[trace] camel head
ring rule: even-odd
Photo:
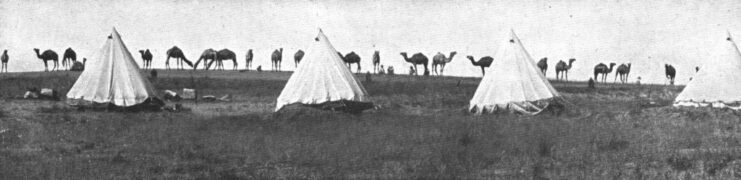
[[[279,48],[280,53],[283,53],[283,48]]]
[[[631,63],[627,63],[627,67],[629,68],[633,65]]]
[[[575,58],[571,58],[570,60],[569,58],[569,62],[570,64],[574,62],[575,61],[577,60]]]
[[[475,61],[474,57],[469,55],[470,56],[466,56],[466,58],[468,58],[471,62],[475,62]]]
[[[39,49],[37,48],[32,49],[38,54],[39,53]]]
[[[410,61],[408,57],[408,54],[405,52],[401,52],[400,55],[403,56],[404,60],[408,62]]]
[[[144,54],[146,52],[143,50],[139,50],[140,53]]]
[[[610,66],[611,68],[617,64],[615,63],[610,63]]]
[[[5,54],[7,54],[7,50],[8,51],[6,48],[3,52]]]
[[[453,60],[451,59],[458,53],[456,51],[452,51],[451,53],[450,51],[450,54],[448,58],[449,59]]]

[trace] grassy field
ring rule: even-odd
[[[232,95],[231,102],[182,102],[191,112],[150,112],[140,113],[87,111],[80,112],[62,102],[19,99],[27,87],[53,87],[65,94],[79,74],[70,72],[0,74],[0,179],[701,179],[724,179],[741,178],[741,115],[734,111],[719,109],[674,108],[669,105],[682,88],[673,86],[599,84],[596,90],[586,88],[583,82],[553,82],[554,86],[571,104],[567,113],[560,115],[519,116],[510,114],[475,116],[464,112],[478,84],[479,78],[389,76],[372,76],[372,82],[363,82],[372,99],[380,108],[356,115],[302,108],[297,108],[278,114],[273,113],[275,101],[290,73],[224,71],[220,72],[160,71],[160,76],[152,81],[158,90],[196,88],[201,95]],[[365,81],[365,74],[357,77]]]

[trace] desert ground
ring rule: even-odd
[[[566,112],[559,115],[545,113],[535,116],[505,114],[476,116],[465,112],[480,78],[443,77],[418,77],[402,75],[373,75],[369,83],[365,74],[356,74],[370,94],[369,99],[380,107],[357,115],[306,108],[295,108],[273,114],[276,99],[291,72],[264,72],[159,70],[159,76],[151,81],[159,92],[168,89],[180,92],[183,88],[195,88],[199,95],[232,96],[229,102],[180,101],[189,111],[177,112],[128,112],[79,110],[60,101],[20,99],[27,87],[56,88],[63,96],[74,83],[79,72],[33,72],[0,74],[0,178],[5,179],[724,179],[741,178],[741,114],[730,109],[676,108],[670,104],[682,86],[619,84],[598,84],[597,89],[589,89],[585,82],[551,82],[568,102]]]

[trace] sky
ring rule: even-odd
[[[346,53],[353,51],[360,55],[363,72],[372,71],[371,58],[374,50],[381,51],[381,64],[394,67],[398,73],[406,73],[409,66],[398,53],[402,52],[415,53],[420,52],[431,58],[438,52],[458,51],[458,55],[446,67],[445,75],[477,77],[481,76],[480,69],[471,65],[466,56],[471,55],[477,59],[483,56],[492,56],[511,28],[515,31],[535,61],[543,57],[549,57],[548,78],[555,78],[554,66],[560,60],[576,59],[570,72],[570,80],[588,80],[592,75],[594,66],[599,63],[632,63],[630,82],[641,76],[643,82],[664,83],[664,63],[673,64],[677,69],[677,83],[684,85],[694,73],[694,68],[722,54],[728,32],[735,36],[741,36],[741,1],[733,0],[701,1],[669,0],[650,1],[532,0],[519,1],[457,0],[385,0],[373,1],[313,0],[255,1],[227,0],[208,1],[190,0],[143,0],[128,2],[112,0],[0,0],[0,49],[7,49],[10,57],[9,70],[13,72],[28,71],[44,71],[43,62],[36,58],[33,48],[54,50],[61,56],[66,48],[71,47],[77,52],[79,59],[92,57],[103,45],[114,26],[140,65],[141,60],[137,50],[150,49],[154,55],[153,67],[164,68],[165,51],[177,44],[193,62],[207,48],[220,49],[227,48],[237,53],[239,68],[244,68],[244,57],[248,49],[254,49],[255,57],[253,66],[263,65],[263,69],[270,69],[270,54],[274,49],[284,48],[283,70],[294,70],[293,55],[298,49],[308,49],[320,27],[337,50]],[[614,73],[607,77],[611,82],[614,78]],[[231,62],[226,62],[225,67],[231,67]]]

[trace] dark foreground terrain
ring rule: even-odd
[[[160,76],[152,81],[158,90],[196,88],[200,95],[231,95],[230,102],[182,102],[189,112],[131,112],[79,111],[60,101],[19,100],[26,87],[54,87],[64,95],[79,74],[70,72],[34,73],[13,73],[0,76],[0,179],[350,179],[580,179],[722,179],[741,178],[741,137],[740,114],[729,110],[678,108],[668,106],[681,88],[655,85],[600,85],[597,90],[587,89],[584,83],[552,83],[570,103],[565,113],[559,116],[547,113],[539,116],[497,115],[474,116],[464,112],[480,79],[474,78],[387,76],[373,76],[373,82],[363,82],[371,97],[380,108],[357,115],[297,108],[280,113],[273,113],[275,101],[290,73],[222,71],[218,72],[160,71]],[[364,81],[366,75],[357,75]]]

